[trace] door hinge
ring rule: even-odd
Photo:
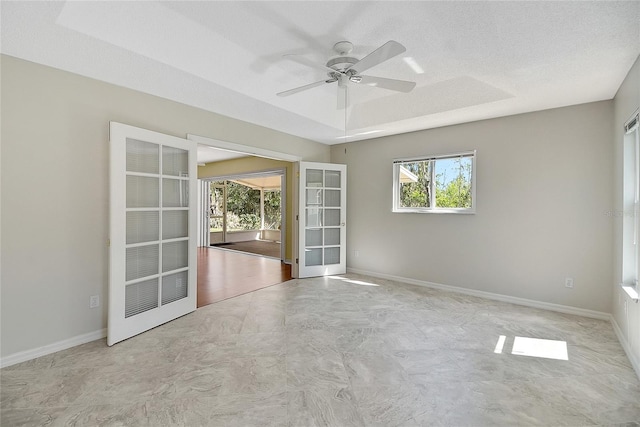
[[[297,175],[298,179],[300,177],[300,173],[298,170]]]
[[[296,264],[299,264],[299,258],[296,258]]]
[[[296,215],[296,221],[300,220],[299,219],[299,215]]]

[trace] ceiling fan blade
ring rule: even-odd
[[[354,83],[383,88],[395,91],[402,92],[409,92],[416,86],[415,82],[393,79],[384,78],[371,76],[361,76],[351,76],[350,81]]]
[[[366,56],[356,63],[349,67],[349,69],[354,69],[359,73],[375,66],[397,55],[406,51],[405,47],[396,41],[390,40]]]
[[[284,97],[288,96],[322,85],[326,83],[330,83],[333,81],[329,80],[324,80],[320,81],[309,84],[299,87],[284,91],[276,94],[277,96]]]
[[[287,54],[282,57],[288,59],[306,66],[327,72],[335,72],[335,70],[324,65],[319,63],[314,62],[303,56],[295,54]]]

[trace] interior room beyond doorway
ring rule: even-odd
[[[198,252],[198,307],[268,286],[274,285],[291,279],[293,201],[292,193],[293,159],[275,160],[276,154],[266,153],[265,157],[246,152],[235,152],[228,147],[222,150],[199,143],[198,152],[198,177],[201,182],[200,198],[203,203],[200,210],[200,242]],[[229,194],[233,200],[229,203]]]
[[[283,226],[283,219],[286,215],[283,189],[284,183],[284,171],[279,171],[237,176],[226,179],[208,181],[209,205],[209,238],[210,246],[275,258],[284,261],[284,251],[282,246]]]

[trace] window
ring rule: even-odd
[[[476,151],[462,153],[434,156],[424,156],[412,159],[394,159],[393,172],[394,185],[393,190],[393,212],[428,212],[451,213],[475,213],[475,163]]]
[[[623,216],[623,285],[635,288],[637,299],[639,269],[640,269],[640,197],[640,146],[639,115],[637,112],[625,125],[624,147],[623,190],[623,201],[624,205]]]

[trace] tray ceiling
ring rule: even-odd
[[[640,1],[613,2],[341,2],[217,2],[202,1],[76,2],[1,2],[2,53],[138,90],[319,142],[333,144],[346,140],[350,141],[613,98],[619,86],[640,53]],[[286,98],[276,97],[276,93],[326,78],[326,73],[281,58],[283,54],[296,53],[323,65],[331,56],[333,44],[346,39],[354,44],[353,56],[361,58],[390,39],[405,45],[407,52],[367,71],[370,75],[416,81],[418,86],[407,95],[369,86],[349,85],[350,108],[337,110],[336,85],[324,85]]]

